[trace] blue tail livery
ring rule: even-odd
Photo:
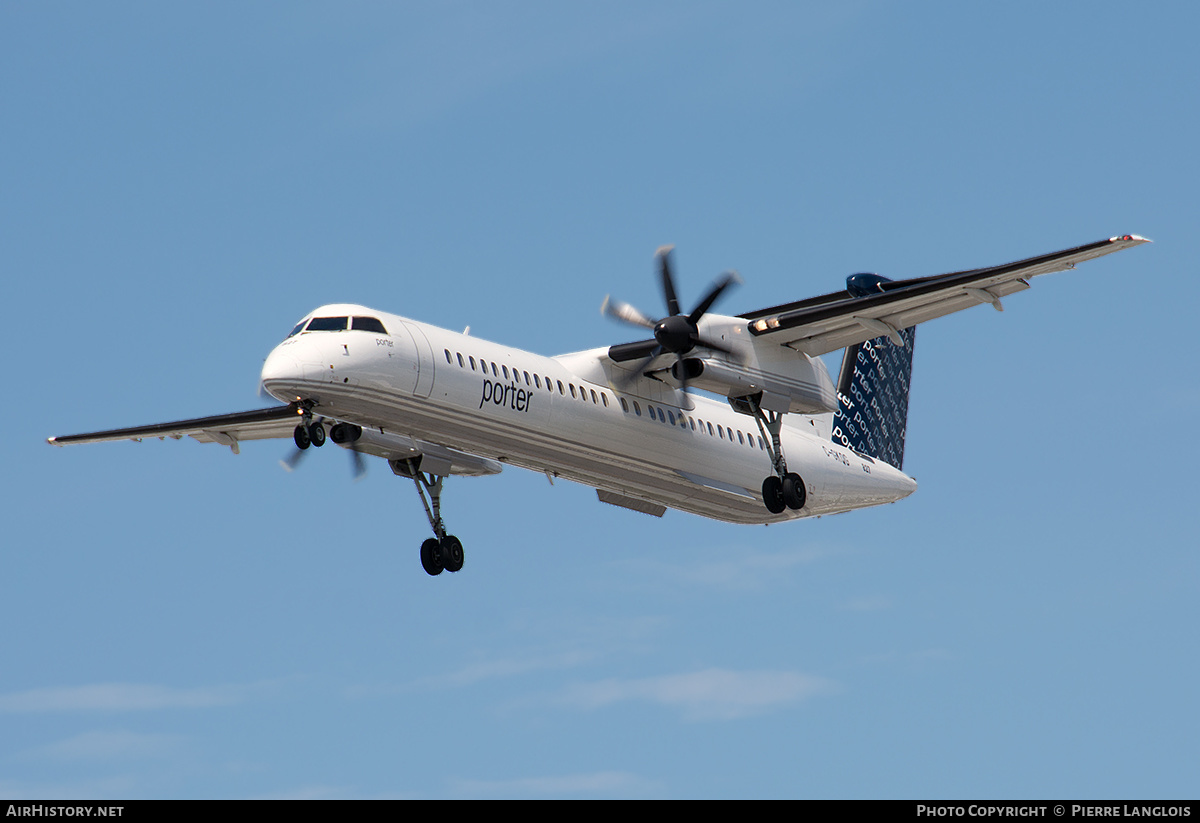
[[[839,444],[902,469],[915,338],[915,325],[846,348],[837,385],[839,407],[834,420],[832,439]],[[848,291],[855,297],[874,292],[882,282],[891,282],[877,275],[857,274],[847,278]]]

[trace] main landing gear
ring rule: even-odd
[[[783,415],[775,412],[764,412],[759,405],[756,398],[748,398],[748,403],[753,412],[761,434],[768,447],[775,473],[764,480],[762,486],[762,494],[765,507],[773,514],[780,514],[786,509],[799,510],[805,505],[807,497],[806,489],[802,478],[794,472],[788,472],[786,462],[782,450],[780,437]]]
[[[445,477],[419,471],[419,460],[406,459],[394,461],[393,466],[394,470],[413,479],[435,537],[424,540],[420,550],[420,557],[423,569],[430,575],[438,575],[443,571],[458,572],[463,567],[464,559],[463,545],[457,537],[447,534],[440,513],[440,497]]]

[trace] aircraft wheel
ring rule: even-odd
[[[316,422],[308,427],[308,433],[311,445],[318,448],[324,445],[326,441],[326,430],[321,422]]]
[[[447,535],[441,543],[440,547],[445,569],[451,572],[457,572],[462,568],[464,561],[464,551],[461,541],[456,537],[452,535]]]
[[[782,481],[775,475],[771,475],[765,479],[762,485],[762,493],[765,506],[772,514],[778,514],[783,512],[786,507]]]
[[[445,565],[440,543],[436,538],[429,538],[423,542],[420,552],[421,563],[425,571],[431,576],[435,576],[441,573]]]
[[[789,509],[800,510],[805,504],[807,495],[803,480],[800,476],[794,473],[787,473],[782,482],[782,496],[785,504]]]
[[[294,431],[294,441],[297,448],[303,450],[307,449],[311,443],[311,440],[308,428],[301,424],[296,427]]]

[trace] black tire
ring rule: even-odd
[[[787,473],[782,482],[782,494],[785,505],[792,510],[799,510],[805,505],[807,494],[803,479],[796,473]]]
[[[779,478],[775,475],[771,475],[764,480],[762,486],[762,494],[764,503],[767,509],[773,514],[780,514],[785,510],[786,504],[784,499],[783,486]]]
[[[295,444],[298,449],[303,450],[307,449],[311,443],[310,435],[307,428],[302,424],[296,427],[293,435]]]
[[[452,535],[447,535],[441,543],[441,554],[444,564],[446,570],[450,572],[458,572],[463,567],[464,559],[464,551],[461,541],[456,537]]]
[[[423,542],[420,552],[421,563],[424,569],[429,575],[434,576],[440,574],[445,566],[439,541],[435,538],[429,538]]]
[[[321,422],[316,422],[307,428],[312,447],[320,447],[325,444],[327,435],[324,426]]]

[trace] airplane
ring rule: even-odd
[[[236,454],[242,441],[291,437],[298,456],[329,441],[349,450],[360,472],[363,455],[384,458],[395,475],[413,480],[434,535],[420,546],[420,561],[429,575],[462,570],[463,543],[448,532],[440,510],[444,480],[451,476],[491,476],[512,465],[592,486],[601,502],[662,518],[668,508],[736,524],[768,524],[892,503],[915,492],[916,482],[902,471],[916,324],[981,304],[1003,311],[1002,299],[1029,288],[1033,276],[1075,268],[1081,262],[1151,241],[1136,235],[1125,235],[1002,265],[900,281],[867,272],[850,275],[842,291],[733,316],[719,315],[709,310],[740,278],[732,271],[719,278],[690,312],[685,313],[675,291],[671,246],[660,248],[655,256],[667,314],[655,320],[627,303],[604,299],[603,314],[653,333],[648,339],[549,358],[433,326],[354,304],[325,304],[306,315],[263,362],[260,388],[286,405],[160,424],[48,438],[52,445],[189,436],[200,442],[226,445]],[[819,355],[845,349],[836,385]]]

